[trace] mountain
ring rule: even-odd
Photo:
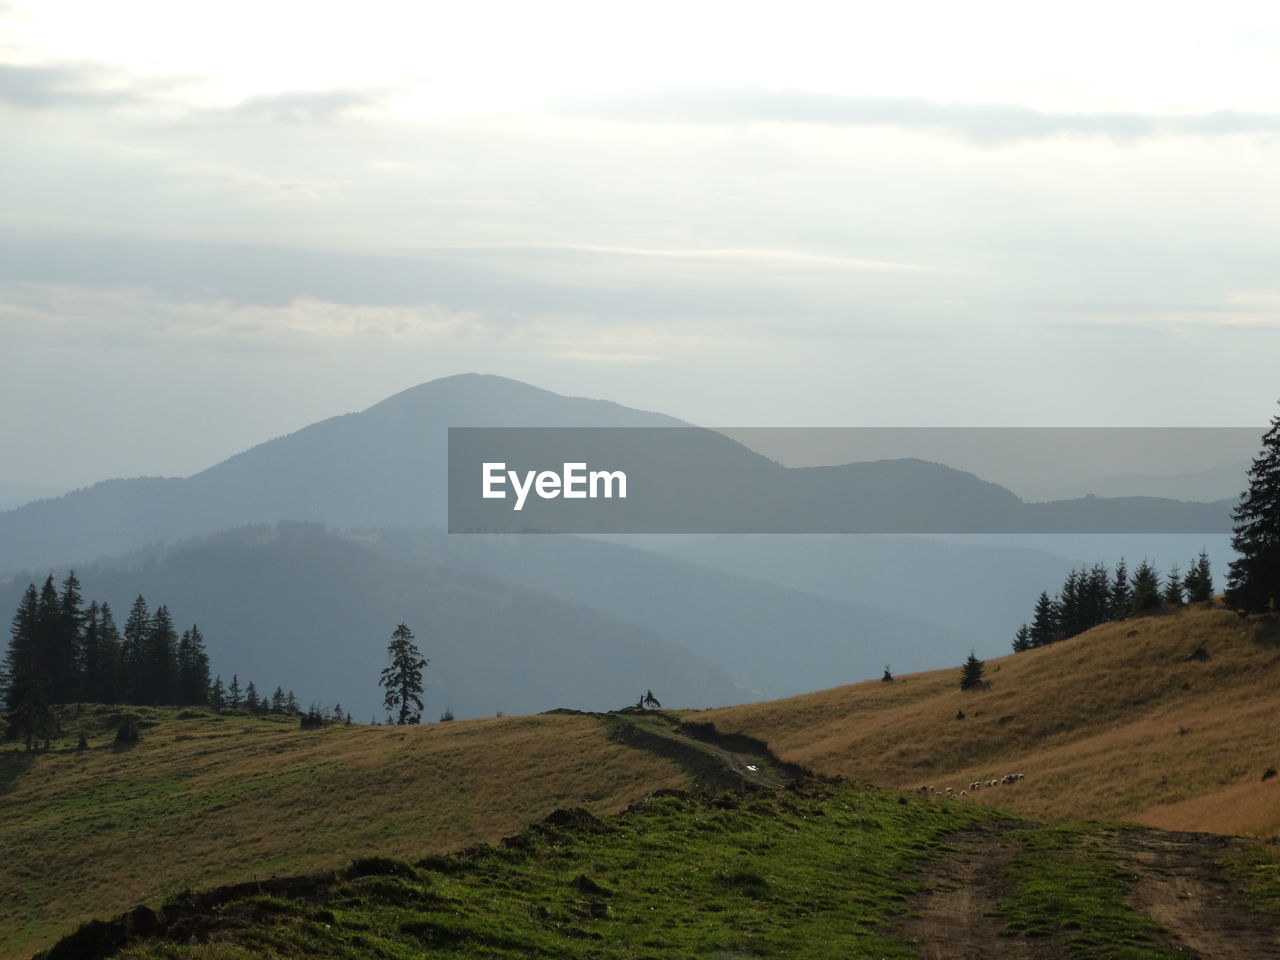
[[[383,541],[411,554],[428,556],[443,564],[546,593],[647,630],[715,665],[756,700],[826,687],[834,675],[851,679],[879,676],[886,661],[903,671],[936,665],[940,657],[957,657],[971,645],[968,634],[905,611],[879,610],[870,599],[860,603],[836,592],[823,596],[768,582],[761,577],[737,575],[635,548],[576,537],[498,536],[452,536],[426,530],[383,536]],[[759,538],[784,542],[793,538]]]
[[[500,377],[467,374],[429,382],[396,395],[360,413],[334,417],[255,447],[188,478],[141,478],[110,481],[0,514],[0,572],[49,564],[67,565],[161,541],[172,541],[244,524],[282,520],[318,521],[341,528],[444,525],[447,484],[447,432],[449,427],[688,427],[679,420],[598,400],[565,397]],[[1141,498],[1095,498],[1027,504],[1005,489],[961,471],[920,460],[886,460],[829,467],[785,468],[710,430],[639,431],[662,439],[656,449],[668,459],[655,465],[652,489],[619,505],[634,530],[653,529],[655,513],[672,530],[851,531],[920,532],[956,531],[1225,530],[1227,506]],[[604,430],[595,442],[606,464],[610,452],[635,455],[635,438]],[[565,500],[539,502],[548,517],[586,516]],[[503,522],[523,524],[522,515],[506,511]]]
[[[77,570],[86,597],[110,603],[120,627],[135,596],[142,594],[152,607],[167,604],[181,631],[195,621],[206,638],[214,669],[227,681],[237,672],[242,687],[251,679],[267,694],[278,685],[293,689],[304,703],[341,704],[362,720],[384,716],[377,679],[387,660],[387,641],[399,622],[408,623],[430,664],[425,673],[428,721],[449,707],[459,717],[535,712],[562,706],[601,710],[634,703],[647,686],[659,691],[672,704],[708,705],[743,701],[751,696],[705,660],[655,631],[584,606],[425,557],[393,556],[366,542],[328,532],[313,523],[243,528],[126,563],[90,565]],[[0,609],[14,610],[28,576],[0,588]]]
[[[64,491],[48,487],[0,482],[0,511],[14,509],[36,500],[60,495]]]
[[[446,439],[449,426],[683,426],[680,421],[603,401],[565,397],[500,377],[468,374],[431,381],[395,395],[359,413],[333,417],[258,445],[190,477],[116,479],[0,514],[0,573],[26,566],[65,565],[118,554],[160,541],[171,542],[245,524],[283,520],[316,521],[339,527],[426,524],[444,526]]]

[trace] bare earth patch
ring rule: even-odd
[[[930,888],[911,904],[912,915],[895,933],[915,948],[923,960],[1054,960],[1065,955],[1065,946],[1055,938],[1001,937],[1000,932],[1005,923],[994,913],[997,907],[1013,890],[1007,874],[1020,848],[1016,832],[1036,825],[1019,821],[1004,820],[984,822],[947,838],[953,850],[929,866],[926,882]]]
[[[1272,919],[1249,911],[1232,891],[1214,858],[1226,852],[1233,839],[1219,834],[1134,831],[1125,834],[1115,853],[1120,863],[1133,871],[1137,878],[1131,899],[1135,909],[1161,925],[1170,936],[1173,943],[1206,960],[1246,958],[1280,958],[1280,933]]]

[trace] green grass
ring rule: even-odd
[[[1109,851],[1108,837],[1126,826],[1090,824],[1044,827],[1019,833],[1022,849],[1009,875],[1015,886],[1012,895],[999,906],[999,915],[1006,921],[1002,936],[1062,937],[1072,957],[1081,960],[1161,960],[1187,956],[1183,953],[1154,943],[1151,935],[1160,929],[1154,922],[1134,912],[1126,900],[1136,878],[1123,869]]]
[[[298,890],[239,891],[224,903],[205,904],[171,926],[166,942],[138,943],[127,950],[132,958],[221,958],[245,956],[335,958],[475,957],[687,958],[693,956],[912,957],[914,952],[888,934],[888,925],[904,912],[909,895],[919,890],[922,861],[945,852],[945,836],[990,813],[965,803],[920,799],[839,783],[819,783],[795,790],[704,798],[670,792],[650,798],[604,824],[585,815],[569,826],[536,825],[502,843],[412,865],[376,857]]]
[[[1236,841],[1222,860],[1224,874],[1232,889],[1239,891],[1249,908],[1258,913],[1274,917],[1280,922],[1280,850],[1274,844],[1267,846],[1253,842]]]

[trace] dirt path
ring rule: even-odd
[[[1220,834],[1172,833],[1145,830],[1125,833],[1115,853],[1120,863],[1138,877],[1130,900],[1137,911],[1151,918],[1167,931],[1174,945],[1192,951],[1203,960],[1244,960],[1280,958],[1280,931],[1273,920],[1249,911],[1227,883],[1214,859],[1224,853],[1233,840]]]
[[[1129,900],[1135,912],[1156,922],[1163,930],[1153,938],[1158,944],[1204,960],[1280,960],[1280,930],[1273,919],[1250,912],[1226,881],[1216,861],[1232,842],[1232,838],[1214,834],[1171,833],[1142,829],[1096,835],[1089,840],[1105,848],[1120,869],[1134,877]],[[922,960],[1053,960],[1070,955],[1065,935],[1037,938],[999,936],[1004,923],[995,915],[997,906],[1014,892],[1007,873],[1021,849],[1019,831],[1035,826],[1026,822],[1005,820],[985,822],[948,837],[949,852],[926,867],[925,882],[928,888],[909,905],[911,915],[894,933],[916,948]]]
[[[947,843],[953,850],[928,866],[926,880],[929,889],[908,906],[912,915],[894,933],[915,947],[922,960],[1057,960],[1067,954],[1064,945],[1053,938],[999,937],[1004,922],[995,915],[996,906],[1013,891],[1007,874],[1021,846],[1016,832],[1035,826],[1021,821],[1000,820],[984,822],[948,837]]]

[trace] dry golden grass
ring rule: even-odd
[[[117,753],[103,737],[88,752],[39,754],[28,768],[23,758],[6,753],[7,779],[0,783],[0,851],[0,957],[27,956],[85,919],[116,914],[143,902],[154,902],[178,890],[340,866],[356,856],[387,854],[410,859],[508,835],[559,806],[582,805],[601,815],[616,811],[656,787],[681,785],[685,779],[672,763],[606,741],[602,726],[593,718],[555,715],[488,719],[413,727],[336,727],[303,732],[293,723],[239,718],[171,719],[144,731],[141,744]]]
[[[976,798],[1023,815],[1045,820],[1128,819],[1189,829],[1262,835],[1280,832],[1280,788],[1258,782],[1265,768],[1280,765],[1276,712],[1280,697],[1280,646],[1263,634],[1275,628],[1224,610],[1189,609],[1178,613],[1107,624],[1063,643],[987,662],[986,689],[965,692],[958,688],[959,668],[907,676],[890,683],[873,681],[783,700],[714,710],[689,716],[765,739],[780,756],[822,772],[859,778],[887,786],[967,789],[971,781],[1024,772],[1021,783],[980,791]],[[1187,658],[1202,645],[1210,657],[1205,662]]]

